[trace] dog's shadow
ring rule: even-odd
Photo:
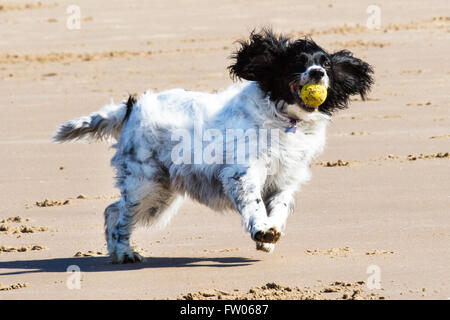
[[[55,272],[66,272],[76,270],[83,272],[105,272],[146,269],[170,268],[193,267],[212,267],[221,268],[246,266],[259,261],[241,257],[211,257],[213,258],[203,257],[194,258],[186,257],[147,257],[144,261],[139,263],[117,264],[111,264],[109,257],[78,257],[50,259],[32,260],[0,261],[0,276],[4,276],[17,274]],[[9,272],[4,270],[15,270]]]

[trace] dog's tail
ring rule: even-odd
[[[105,140],[111,137],[118,139],[124,123],[125,123],[131,113],[133,107],[136,102],[136,96],[131,94],[128,100],[124,100],[121,104],[117,105],[113,103],[107,105],[98,111],[93,113],[89,116],[85,116],[68,121],[61,125],[53,137],[53,142],[64,142],[83,139],[90,140]]]

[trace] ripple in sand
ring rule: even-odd
[[[297,287],[283,286],[273,282],[270,282],[261,287],[253,287],[246,292],[242,292],[237,289],[231,292],[215,289],[209,289],[181,295],[177,300],[327,300],[331,299],[336,300],[372,300],[385,299],[385,297],[373,292],[366,292],[366,286],[364,281],[349,282],[335,281],[329,284],[320,284],[313,287],[306,286],[301,288]]]
[[[425,159],[442,158],[450,158],[450,153],[448,152],[442,153],[444,152],[438,152],[440,153],[430,154],[425,154],[421,153],[418,155],[411,154],[407,156],[407,160],[412,161],[413,161],[421,159]]]
[[[65,200],[52,200],[46,199],[42,201],[37,201],[35,202],[36,206],[41,207],[49,207],[66,205],[70,205],[71,203],[69,199]]]
[[[447,138],[447,139],[450,138],[450,134],[444,134],[446,135],[432,136],[428,138],[432,139],[436,139]]]
[[[47,3],[47,4],[39,2],[33,2],[35,3],[15,4],[0,4],[0,12],[5,11],[13,11],[24,10],[35,9],[48,8],[52,8],[58,6],[57,2],[52,4]]]
[[[88,250],[90,251],[84,252],[79,251],[73,256],[76,257],[90,257],[103,256],[107,254],[100,251],[94,251]]]
[[[322,161],[314,164],[317,165],[325,167],[349,167],[351,164],[356,162],[357,161],[352,161],[352,162],[339,159],[340,160],[334,161]]]
[[[17,247],[0,246],[0,254],[3,253],[19,252],[38,251],[46,249],[44,246],[38,245],[31,245],[27,246]]]
[[[28,226],[22,225],[19,227],[12,227],[8,225],[4,224],[0,224],[0,232],[12,233],[13,234],[28,233],[43,232],[48,231],[48,227],[44,226],[37,227],[33,226]]]
[[[0,223],[6,223],[10,222],[15,223],[21,223],[26,221],[30,221],[31,220],[27,218],[23,218],[20,216],[17,216],[13,217],[9,217],[0,221]]]
[[[320,249],[314,249],[312,250],[308,249],[304,252],[310,255],[327,255],[331,257],[339,256],[340,257],[346,257],[353,253],[353,249],[349,247],[344,247],[342,248],[334,248],[322,250]]]
[[[24,288],[30,286],[26,283],[19,283],[13,284],[9,286],[4,287],[0,282],[0,291],[7,291],[19,289]]]

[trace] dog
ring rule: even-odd
[[[56,143],[79,139],[92,140],[116,139],[116,152],[110,163],[117,170],[116,182],[121,194],[120,200],[108,206],[104,212],[107,247],[113,263],[139,262],[144,259],[130,247],[130,235],[138,223],[160,228],[167,224],[187,196],[217,211],[233,210],[240,213],[244,227],[256,244],[256,249],[271,252],[285,229],[287,218],[294,209],[295,195],[299,188],[310,179],[311,160],[323,150],[326,139],[326,129],[333,113],[348,106],[350,96],[358,93],[364,100],[373,85],[373,67],[346,50],[329,53],[316,44],[311,38],[292,39],[266,28],[251,33],[249,39],[238,41],[238,48],[231,58],[234,62],[228,67],[232,80],[241,80],[223,92],[207,93],[175,89],[156,93],[148,91],[138,97],[132,96],[118,104],[112,103],[93,113],[61,124],[53,139]],[[309,107],[302,101],[300,93],[303,86],[310,83],[327,86],[327,99],[318,107]],[[228,136],[232,130],[242,133]],[[196,134],[202,138],[191,141]],[[240,158],[236,155],[239,150],[243,151]]]

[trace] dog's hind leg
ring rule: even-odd
[[[150,225],[157,227],[162,227],[167,224],[172,216],[176,213],[184,198],[174,192],[165,184],[153,180],[147,182],[141,187],[136,189],[123,191],[121,200],[108,206],[105,211],[105,230],[109,253],[113,263],[141,262],[143,259],[137,252],[133,252],[130,245],[130,237],[134,227],[139,223]],[[135,193],[130,196],[130,192]],[[141,197],[136,196],[141,195]]]
[[[109,205],[105,210],[104,213],[105,225],[104,223],[105,229],[105,235],[108,247],[109,252],[113,251],[113,249],[109,247],[111,246],[115,243],[112,240],[112,231],[117,223],[120,214],[119,209],[119,201]]]
[[[157,190],[158,183],[150,180],[137,178],[129,172],[122,174],[123,179],[118,182],[121,190],[121,199],[107,207],[105,211],[105,232],[107,243],[108,251],[111,257],[112,263],[141,262],[143,259],[137,252],[133,252],[130,245],[130,236],[136,224],[139,220],[140,214],[144,208],[143,204],[147,198],[152,194],[153,189]]]
[[[130,138],[125,136],[119,143],[118,151],[111,161],[117,172],[117,185],[121,193],[121,200],[106,209],[105,215],[106,233],[108,245],[108,251],[114,263],[138,262],[142,261],[142,257],[131,249],[130,242],[130,236],[135,226],[139,223],[154,225],[162,225],[167,222],[179,203],[179,196],[172,190],[169,172],[158,159],[157,154],[150,145],[147,138],[135,137]]]
[[[134,218],[139,208],[139,204],[132,204],[128,203],[122,198],[121,200],[112,204],[105,209],[105,234],[107,242],[107,248],[113,263],[141,262],[143,259],[137,252],[133,252],[130,245],[130,236],[135,223]]]
[[[157,197],[149,195],[145,200],[142,205],[143,210],[140,211],[138,219],[139,219],[139,223],[153,227],[151,228],[161,229],[167,225],[175,214],[177,213],[179,208],[185,200],[185,196],[180,195],[173,192],[161,186]]]

